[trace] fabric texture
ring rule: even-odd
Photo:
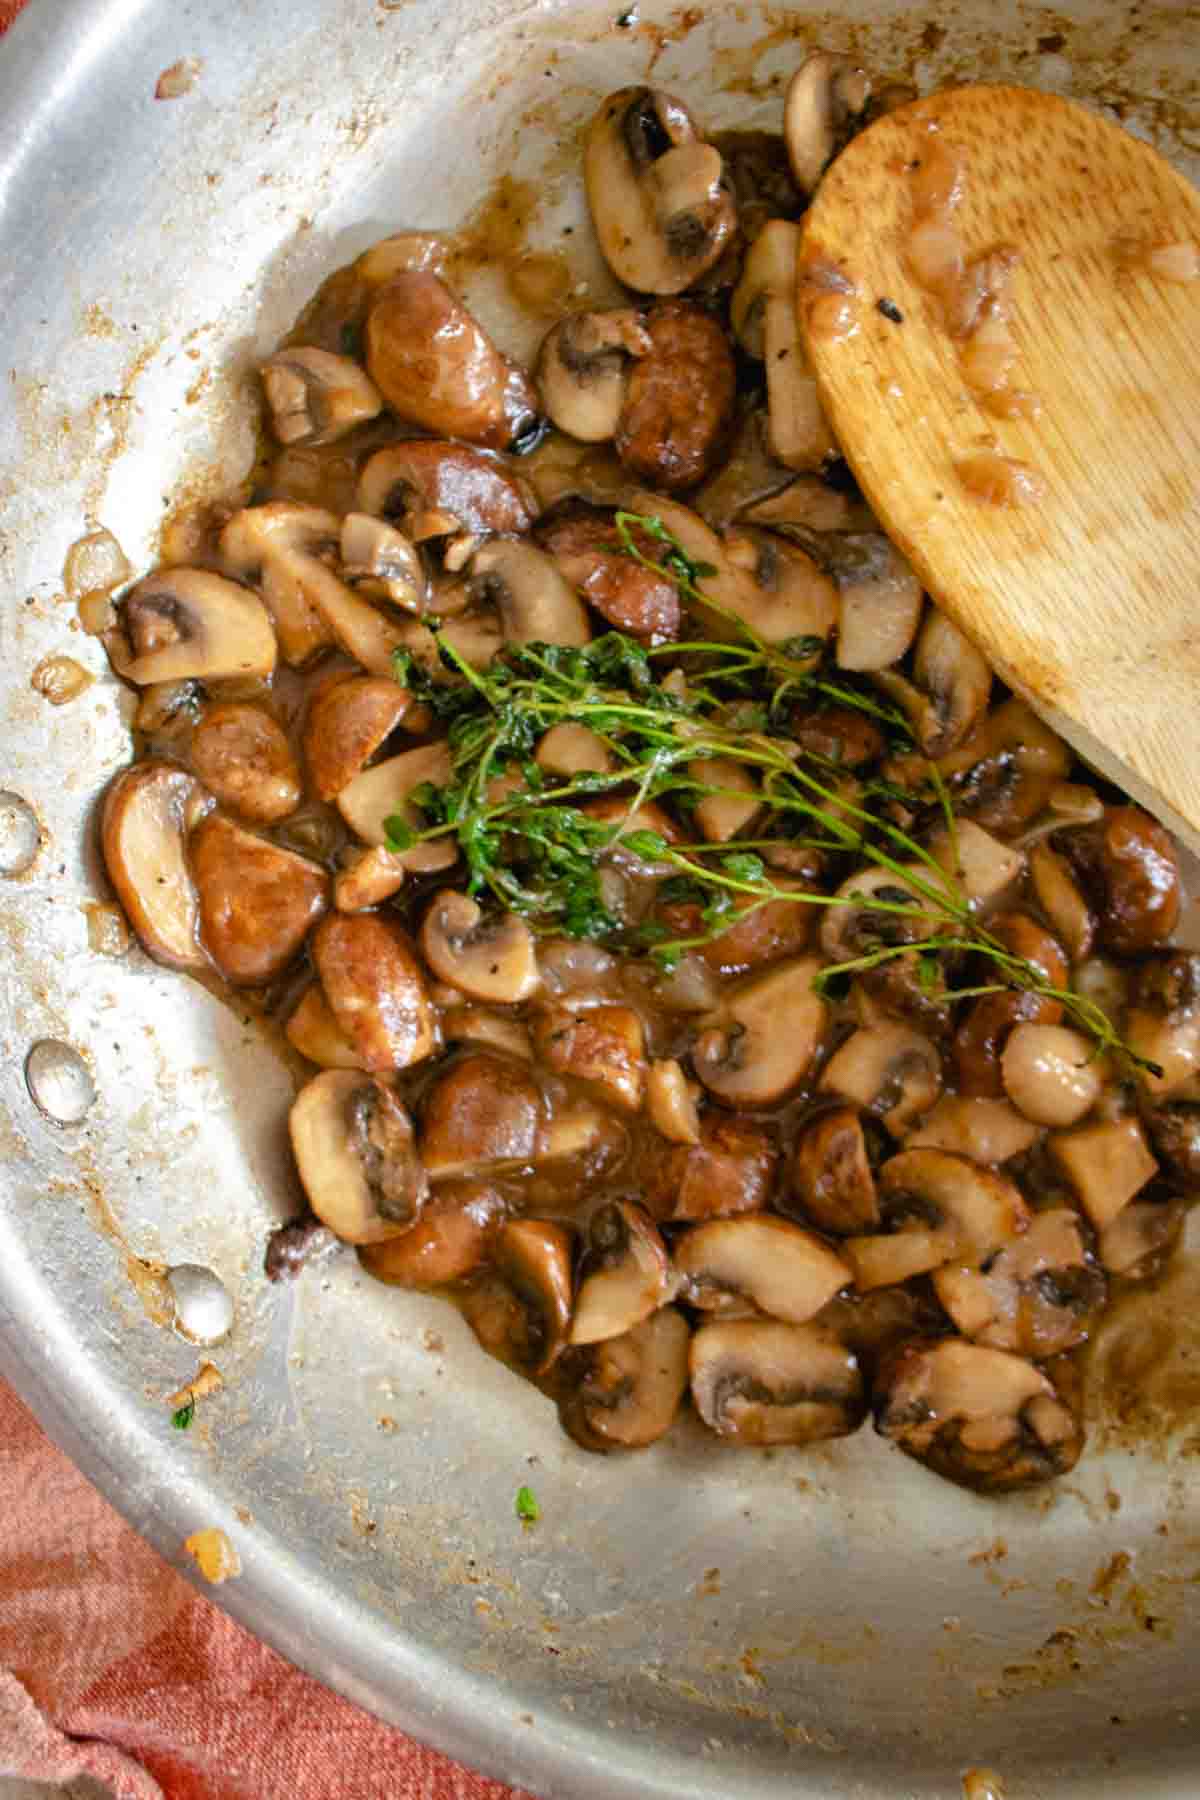
[[[449,1761],[350,1705],[258,1642],[197,1593],[133,1532],[49,1440],[13,1392],[0,1381],[0,1774],[60,1784],[86,1775],[106,1784],[119,1800],[385,1800],[533,1800]],[[25,0],[0,0],[0,34],[11,24]]]

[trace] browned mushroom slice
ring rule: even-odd
[[[428,1192],[425,1173],[414,1151],[411,1120],[389,1083],[352,1070],[329,1070],[311,1079],[296,1098],[290,1113],[289,1128],[298,1171],[314,1213],[339,1237],[353,1244],[372,1244],[397,1235],[415,1222]]]
[[[674,581],[642,565],[625,553],[610,516],[596,512],[574,510],[537,528],[537,537],[567,579],[609,624],[656,646],[678,637],[681,614],[679,591]],[[634,526],[630,534],[641,555],[658,564],[662,547]]]
[[[674,1421],[687,1388],[690,1330],[684,1317],[675,1307],[665,1307],[620,1336],[569,1352],[562,1364],[565,1390],[559,1406],[564,1430],[584,1448],[597,1451],[643,1448],[663,1437]]]
[[[526,1064],[489,1052],[472,1052],[460,1058],[439,1075],[426,1094],[422,1111],[421,1152],[426,1168],[434,1179],[455,1177],[503,1166],[518,1168],[534,1160],[542,1109],[539,1093]]]
[[[886,1232],[849,1238],[843,1247],[860,1291],[891,1285],[968,1255],[980,1261],[998,1251],[1027,1228],[1030,1213],[1017,1187],[1001,1174],[939,1149],[904,1150],[887,1161],[878,1172],[877,1189]]]
[[[1109,1273],[1129,1281],[1143,1281],[1157,1275],[1176,1246],[1184,1224],[1186,1210],[1182,1199],[1170,1198],[1134,1201],[1125,1207],[1099,1236],[1097,1250],[1099,1261]]]
[[[119,610],[119,625],[105,635],[105,644],[114,667],[123,678],[139,686],[189,679],[212,680],[231,677],[267,678],[276,664],[276,639],[269,615],[261,600],[247,589],[206,569],[166,568],[149,575],[125,595]]]
[[[505,1217],[505,1203],[496,1190],[480,1180],[441,1184],[425,1205],[419,1219],[397,1235],[360,1250],[360,1260],[371,1275],[388,1284],[417,1289],[436,1288],[472,1274],[485,1261]]]
[[[695,302],[669,299],[649,309],[643,321],[650,348],[630,369],[614,444],[622,463],[638,479],[671,493],[697,486],[713,469],[724,448],[731,422],[736,387],[734,357],[724,333],[715,319]]]
[[[840,1106],[819,1115],[808,1124],[798,1139],[791,1169],[792,1194],[809,1220],[821,1229],[839,1235],[861,1234],[877,1228],[881,1221],[874,1174],[869,1160],[861,1119],[852,1107]]]
[[[1200,1186],[1200,1105],[1193,1100],[1177,1099],[1145,1109],[1144,1121],[1155,1151],[1169,1169],[1189,1188]]]
[[[280,974],[300,950],[308,931],[328,908],[329,878],[318,865],[247,831],[214,813],[194,831],[188,848],[199,904],[202,939],[219,970],[232,985],[264,985]]]
[[[630,1112],[640,1109],[644,1093],[647,1064],[642,1020],[631,1008],[615,1005],[599,1005],[575,1013],[564,1007],[547,1007],[534,1024],[534,1044],[547,1066],[555,1072],[597,1085],[608,1098]]]
[[[584,606],[552,557],[529,542],[515,537],[493,537],[474,554],[470,564],[471,586],[480,598],[497,608],[505,642],[518,645],[537,643],[580,646],[590,642],[591,630]]]
[[[880,727],[867,715],[851,707],[833,704],[811,710],[800,708],[793,712],[789,728],[789,737],[809,753],[849,769],[856,769],[877,760],[884,752],[886,741]]]
[[[674,1059],[663,1059],[651,1062],[648,1072],[646,1087],[646,1107],[651,1122],[660,1134],[673,1143],[693,1145],[700,1141],[700,1119],[697,1100],[700,1090],[696,1084],[689,1083],[679,1062]]]
[[[407,1069],[431,1054],[436,1045],[435,1019],[422,967],[409,939],[397,922],[374,914],[345,915],[333,913],[315,931],[311,945],[313,961],[334,1018],[368,1070]]]
[[[991,689],[991,670],[983,657],[942,612],[931,607],[918,635],[914,654],[912,679],[891,670],[879,670],[875,677],[876,684],[899,705],[909,719],[918,747],[924,756],[936,759],[956,749],[978,726],[986,713]]]
[[[283,728],[263,708],[247,704],[231,703],[207,708],[193,732],[191,750],[194,769],[220,803],[247,819],[264,824],[274,823],[294,812],[303,797],[299,771]]]
[[[699,758],[687,766],[689,777],[711,791],[703,793],[694,803],[694,818],[701,836],[708,842],[725,842],[749,834],[754,823],[763,810],[764,802],[758,783],[744,764],[731,757]]]
[[[106,793],[102,812],[101,841],[106,869],[126,916],[146,951],[158,961],[176,968],[199,969],[208,962],[199,940],[199,903],[185,848],[191,830],[213,803],[197,779],[173,764],[154,760],[134,765],[117,776]]]
[[[1067,1351],[1085,1339],[1107,1293],[1103,1275],[1087,1250],[1081,1218],[1070,1208],[1056,1208],[1035,1215],[1027,1231],[982,1266],[949,1264],[933,1272],[932,1281],[940,1302],[963,1336],[985,1345],[1043,1360]]]
[[[646,87],[628,87],[608,96],[591,122],[585,140],[584,171],[588,202],[601,250],[617,278],[637,292],[670,295],[686,289],[717,262],[736,230],[736,207],[725,180],[721,156],[713,146],[704,142],[687,107],[671,95]]]
[[[404,270],[382,289],[367,315],[365,330],[367,370],[391,409],[403,420],[436,434],[499,450],[517,445],[537,427],[538,397],[526,374],[498,349],[481,326],[435,274]]]
[[[903,1137],[914,1122],[932,1109],[942,1090],[941,1060],[937,1047],[915,1030],[898,1023],[883,1023],[856,1030],[836,1051],[821,1074],[820,1089],[837,1095],[878,1116],[895,1137]]]
[[[403,858],[407,853],[392,853],[380,846],[368,848],[347,849],[342,852],[342,864],[334,880],[334,905],[339,912],[354,913],[376,907],[399,891],[405,883],[407,866]]]
[[[1021,1356],[954,1339],[909,1342],[884,1362],[874,1393],[875,1429],[937,1474],[966,1487],[986,1492],[1001,1492],[1030,1486],[1068,1472],[1077,1462],[1083,1446],[1083,1426],[1048,1376]]]
[[[799,326],[797,299],[797,266],[801,228],[789,220],[771,217],[756,236],[742,266],[742,273],[731,299],[731,325],[745,352],[763,363],[768,399],[767,446],[775,463],[801,472],[819,470],[838,450],[822,408]],[[778,519],[815,529],[851,529],[850,521],[844,520],[845,500],[833,521],[828,518],[828,507],[814,509],[811,503],[797,519],[796,495],[783,510],[765,502],[743,515],[769,525]]]
[[[1158,954],[1140,965],[1134,978],[1130,1008],[1124,1024],[1124,1035],[1129,1048],[1158,1067],[1159,1073],[1143,1068],[1138,1071],[1139,1082],[1155,1104],[1175,1095],[1200,1072],[1200,955],[1185,950]]]
[[[440,742],[419,746],[364,769],[337,792],[336,804],[347,824],[365,843],[378,848],[387,848],[387,820],[397,816],[405,826],[420,831],[425,821],[411,801],[412,792],[427,783],[442,787],[451,781],[453,770],[447,744]],[[448,867],[457,859],[457,845],[451,836],[442,836],[395,853],[402,867],[415,873],[432,873]]]
[[[1094,1106],[1105,1084],[1106,1066],[1099,1057],[1094,1042],[1082,1034],[1060,1025],[1019,1023],[1009,1035],[1001,1059],[1002,1080],[1009,1099],[1029,1119],[1040,1125],[1062,1127],[1076,1124]]]
[[[670,1263],[663,1239],[644,1208],[631,1202],[616,1200],[601,1206],[591,1218],[587,1245],[581,1265],[570,1340],[573,1345],[586,1345],[621,1336],[659,1309],[670,1297]]]
[[[1180,912],[1181,894],[1178,854],[1168,832],[1139,807],[1125,805],[1107,808],[1100,823],[1057,834],[1054,845],[1067,857],[1096,908],[1099,946],[1118,955],[1138,955],[1164,944],[1175,929]]]
[[[528,1028],[518,1019],[482,1007],[454,1005],[442,1013],[442,1030],[446,1044],[465,1043],[495,1049],[530,1062],[533,1054]]]
[[[610,773],[614,767],[613,758],[603,739],[588,727],[572,721],[566,721],[552,727],[539,741],[535,755],[538,766],[548,773],[561,776],[573,776],[583,773]]]
[[[886,669],[904,656],[917,633],[924,601],[920,581],[899,551],[880,532],[839,536],[832,571],[839,597],[837,663],[842,669],[869,673]]]
[[[959,1154],[981,1164],[1000,1164],[1028,1150],[1038,1138],[1040,1129],[1005,1100],[944,1094],[916,1132],[909,1133],[905,1141],[906,1148],[935,1148]]]
[[[300,1054],[324,1069],[362,1069],[364,1065],[359,1054],[339,1026],[319,983],[315,983],[306,990],[288,1020],[285,1033],[289,1042]]]
[[[467,895],[453,889],[438,893],[425,915],[419,939],[422,952],[433,973],[449,986],[470,997],[498,1004],[513,1004],[525,1000],[536,990],[540,982],[534,937],[528,925],[516,915],[507,912],[485,916],[479,905]]]
[[[615,436],[621,415],[632,361],[647,354],[653,345],[636,309],[619,309],[603,312],[580,311],[566,316],[550,329],[539,351],[536,375],[545,413],[556,427],[582,443],[605,443]]]
[[[342,520],[340,547],[343,576],[357,591],[372,599],[382,599],[404,611],[418,614],[425,610],[429,595],[429,579],[419,553],[411,542],[394,526],[367,513],[351,511]],[[428,610],[450,610],[444,603]]]
[[[692,1337],[689,1356],[691,1392],[696,1409],[706,1425],[724,1439],[742,1445],[806,1444],[849,1435],[860,1426],[866,1411],[862,1379],[854,1355],[830,1333],[812,1324],[792,1325],[769,1319],[719,1321],[702,1326]]]
[[[505,1224],[496,1237],[493,1255],[498,1274],[518,1304],[507,1331],[506,1358],[536,1376],[545,1375],[566,1347],[571,1317],[572,1289],[571,1273],[572,1247],[569,1232],[559,1224],[537,1219],[518,1219]],[[474,1323],[472,1312],[468,1310],[468,1320]]]
[[[1071,1131],[1052,1132],[1048,1140],[1050,1155],[1071,1183],[1088,1218],[1099,1233],[1107,1229],[1121,1211],[1159,1170],[1157,1163],[1148,1146],[1143,1128],[1135,1117],[1122,1117],[1079,1127]]]
[[[333,442],[361,423],[376,418],[384,403],[373,382],[352,358],[312,347],[298,347],[279,351],[259,367],[274,436],[280,444],[316,446]]]
[[[785,103],[784,138],[794,179],[804,195],[811,198],[827,165],[864,122],[872,84],[866,72],[846,56],[820,50],[811,51],[790,81]]]
[[[498,533],[523,533],[531,527],[536,511],[519,482],[496,459],[462,444],[420,439],[391,445],[376,452],[364,466],[358,490],[358,504],[364,512],[392,520],[413,541],[463,532],[472,537]]]
[[[825,1003],[813,989],[813,981],[821,966],[819,958],[799,958],[781,963],[729,990],[720,1008],[706,1019],[692,1055],[696,1075],[717,1096],[733,1106],[760,1106],[772,1104],[796,1087],[810,1068],[826,1029],[828,1014]],[[779,1029],[782,1019],[787,1020],[787,1031]]]
[[[1029,855],[1029,868],[1033,891],[1039,905],[1066,949],[1072,964],[1080,963],[1090,956],[1095,941],[1096,921],[1066,859],[1044,841],[1032,846]]]
[[[767,1213],[698,1224],[678,1238],[673,1253],[675,1267],[684,1280],[680,1296],[703,1311],[723,1311],[733,1299],[748,1302],[763,1312],[790,1323],[803,1324],[810,1319],[851,1281],[851,1270],[818,1236],[787,1220]]]
[[[698,1144],[656,1144],[646,1148],[638,1168],[646,1203],[659,1222],[693,1221],[757,1211],[766,1205],[778,1156],[777,1149],[763,1127],[748,1119],[714,1112],[701,1117]]]

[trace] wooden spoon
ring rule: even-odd
[[[803,225],[799,311],[826,416],[873,510],[935,598],[1009,683],[1094,765],[1200,850],[1200,281],[1163,278],[1151,246],[1182,246],[1164,259],[1178,266],[1200,245],[1200,195],[1153,150],[1074,102],[1017,87],[978,86],[942,93],[885,116],[849,144],[825,175]],[[907,252],[932,172],[958,160],[960,198],[950,217],[968,259],[1004,244],[1020,252],[1011,283],[1011,329],[1019,353],[1012,380],[1041,404],[1037,417],[997,417],[969,386],[943,303],[915,278]],[[1026,465],[1042,496],[1011,506],[976,498],[959,472],[964,461],[988,449]],[[837,298],[838,274],[853,290]]]

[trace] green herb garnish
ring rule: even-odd
[[[521,1486],[516,1493],[514,1508],[517,1518],[525,1525],[535,1524],[540,1518],[540,1508],[533,1492],[528,1486]]]
[[[193,1421],[196,1409],[194,1398],[190,1398],[173,1413],[171,1419],[172,1426],[177,1430],[182,1431],[189,1429]]]

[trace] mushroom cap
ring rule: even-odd
[[[671,1298],[669,1257],[661,1235],[643,1206],[615,1199],[599,1208],[590,1221],[588,1243],[581,1266],[570,1340],[573,1345],[586,1345],[624,1335]]]
[[[494,1255],[496,1269],[520,1302],[525,1312],[524,1342],[514,1346],[518,1359],[535,1375],[545,1375],[567,1345],[572,1303],[572,1244],[569,1232],[561,1224],[539,1219],[517,1219],[505,1224],[496,1237]]]
[[[702,1421],[721,1436],[745,1445],[807,1444],[853,1433],[865,1415],[865,1396],[856,1358],[834,1335],[813,1324],[788,1324],[769,1319],[720,1321],[702,1326],[692,1336],[689,1355],[691,1393]]]
[[[720,1007],[705,1020],[692,1054],[693,1068],[704,1085],[721,1099],[735,1106],[765,1106],[773,1103],[796,1087],[810,1068],[827,1028],[828,1007],[811,985],[821,966],[819,957],[789,959],[743,981],[727,992]],[[788,1029],[781,1031],[778,1023],[785,1018]]]
[[[424,917],[419,942],[425,958],[436,977],[472,998],[497,1004],[516,1004],[535,992],[540,982],[534,935],[525,921],[508,911],[488,916],[468,894],[448,889],[436,895]]]
[[[545,1064],[555,1073],[597,1085],[605,1097],[630,1113],[640,1110],[644,1093],[647,1065],[643,1026],[639,1015],[627,1006],[605,1004],[575,1011],[565,1006],[544,1007],[534,1023],[534,1043]]]
[[[667,1305],[621,1335],[568,1353],[562,1365],[566,1391],[559,1404],[563,1428],[584,1448],[597,1451],[643,1448],[663,1437],[673,1423],[688,1384],[688,1351],[691,1329],[677,1308]]]
[[[106,793],[101,818],[101,843],[106,869],[126,916],[146,951],[163,965],[184,969],[199,969],[208,965],[199,937],[199,901],[185,849],[191,829],[213,803],[199,782],[183,768],[159,760],[137,763],[117,776]]]
[[[320,800],[334,800],[365,767],[412,706],[411,696],[393,680],[381,676],[351,675],[322,686],[309,703],[302,736],[303,751],[312,784]]]
[[[360,423],[374,419],[382,409],[384,399],[361,366],[351,358],[310,346],[283,349],[260,364],[260,375],[270,413],[273,433],[280,444],[318,446],[336,441]]]
[[[463,1279],[482,1266],[507,1211],[502,1196],[484,1181],[465,1181],[441,1184],[426,1203],[419,1218],[400,1233],[360,1249],[360,1262],[376,1279],[404,1288],[430,1289]]]
[[[325,912],[330,898],[327,872],[314,862],[242,828],[214,812],[193,831],[189,847],[192,871],[198,896],[202,939],[217,968],[232,985],[262,986],[278,977],[301,949],[309,930]]]
[[[1168,831],[1136,805],[1108,807],[1099,823],[1058,834],[1054,846],[1064,851],[1084,887],[1094,899],[1100,947],[1119,955],[1138,956],[1165,943],[1176,929],[1182,902],[1178,853]]]
[[[508,1166],[517,1169],[533,1163],[542,1113],[541,1096],[526,1063],[491,1052],[471,1051],[440,1070],[425,1096],[422,1109],[421,1150],[425,1165],[434,1179],[445,1179]]]
[[[650,347],[630,369],[614,442],[620,461],[637,479],[672,493],[698,487],[720,464],[730,435],[736,395],[736,370],[732,350],[722,326],[703,307],[687,299],[667,299],[648,309],[643,325]]]
[[[805,1324],[851,1281],[851,1270],[820,1237],[785,1219],[766,1213],[717,1220],[694,1226],[676,1241],[673,1252],[675,1268],[684,1279],[683,1297],[702,1310],[723,1310],[731,1296],[739,1296],[771,1316],[795,1324]]]
[[[105,635],[107,647],[116,672],[137,686],[189,679],[213,680],[230,677],[266,678],[274,671],[277,652],[275,633],[263,602],[246,588],[206,569],[165,568],[148,575],[124,596],[120,609],[121,628]]]
[[[920,1033],[901,1023],[884,1022],[857,1029],[841,1044],[822,1071],[819,1088],[838,1095],[879,1116],[892,1135],[903,1138],[911,1126],[934,1106],[942,1091],[941,1056],[936,1046]]]
[[[766,1205],[778,1157],[777,1149],[764,1127],[752,1119],[718,1110],[701,1116],[698,1144],[663,1143],[647,1145],[636,1168],[646,1202],[656,1220],[675,1223],[757,1211]]]
[[[415,439],[387,446],[368,458],[360,478],[357,501],[361,511],[393,521],[412,538],[439,535],[421,522],[441,514],[448,522],[443,531],[460,530],[472,536],[529,531],[537,512],[521,483],[498,461],[484,452],[462,444],[430,439]]]
[[[286,735],[280,725],[263,707],[242,703],[207,706],[191,737],[191,758],[196,772],[219,802],[249,820],[264,824],[274,823],[294,812],[302,799],[301,776]]]
[[[497,606],[505,642],[517,645],[535,643],[580,646],[590,643],[592,635],[585,608],[551,556],[524,539],[498,536],[490,539],[475,552],[470,564],[471,581],[481,598]]]
[[[399,922],[377,914],[332,914],[323,920],[312,937],[311,950],[314,965],[337,1024],[367,1069],[378,1071],[405,1069],[427,1058],[436,1047],[436,1022],[422,965]]]
[[[798,1138],[791,1168],[791,1192],[807,1217],[820,1229],[840,1235],[862,1233],[879,1227],[880,1215],[874,1174],[870,1164],[861,1120],[855,1107],[837,1106],[814,1117]]]
[[[559,320],[548,332],[539,351],[536,376],[544,410],[555,426],[582,443],[609,442],[616,434],[623,407],[632,360],[648,354],[653,344],[636,309],[616,309],[603,312],[579,311]]]
[[[1063,1128],[1078,1123],[1097,1101],[1105,1083],[1105,1069],[1090,1038],[1061,1025],[1024,1023],[1016,1025],[1009,1035],[1001,1057],[1001,1069],[1006,1095],[1021,1112],[1036,1124]]]
[[[328,1070],[309,1081],[294,1101],[289,1117],[289,1131],[299,1173],[315,1215],[344,1241],[368,1245],[398,1235],[411,1225],[424,1203],[428,1185],[413,1148],[411,1123],[401,1102],[386,1082],[352,1070]]]
[[[584,173],[588,201],[601,249],[615,276],[634,291],[664,295],[681,293],[718,261],[736,230],[736,205],[725,181],[721,157],[713,147],[702,142],[689,110],[671,95],[645,87],[629,87],[608,96],[593,119],[585,138]]]

